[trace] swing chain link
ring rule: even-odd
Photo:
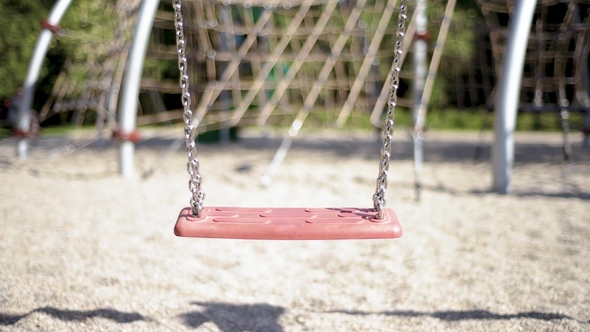
[[[387,188],[387,179],[389,167],[389,162],[391,151],[391,146],[393,134],[394,118],[394,113],[397,102],[397,92],[399,85],[399,77],[401,70],[400,58],[402,54],[403,42],[406,30],[405,21],[406,23],[408,4],[409,0],[401,0],[399,10],[399,14],[398,18],[394,57],[391,70],[390,89],[385,126],[383,133],[383,145],[381,151],[381,158],[379,166],[379,174],[376,183],[376,190],[373,196],[374,209],[377,211],[377,219],[384,219],[383,209],[386,204],[385,195]]]
[[[182,90],[182,95],[181,99],[184,111],[183,116],[185,127],[185,135],[188,160],[187,165],[187,170],[190,176],[189,183],[189,189],[192,195],[190,202],[193,215],[200,217],[203,207],[203,203],[205,195],[201,187],[201,177],[199,169],[199,161],[196,148],[194,126],[192,121],[193,115],[191,108],[191,95],[189,87],[189,77],[187,68],[186,47],[186,42],[184,34],[184,22],[182,14],[182,7],[181,0],[174,0],[173,6],[175,12],[174,19],[176,31],[176,36],[178,59],[178,66],[180,73],[180,78],[179,82]]]
[[[181,0],[174,0],[176,39],[177,43],[178,63],[180,74],[180,86],[182,90],[183,118],[185,125],[185,136],[188,160],[187,169],[190,176],[189,186],[192,196],[190,202],[193,215],[200,216],[203,208],[203,203],[205,195],[201,187],[201,176],[199,170],[199,162],[196,149],[194,126],[192,122],[193,112],[191,108],[191,96],[189,88],[189,78],[187,69],[186,48],[186,42],[183,29],[184,25]],[[374,208],[376,210],[378,219],[384,219],[383,208],[386,204],[385,195],[387,188],[387,179],[394,121],[394,112],[397,101],[397,92],[399,85],[399,76],[401,69],[400,61],[405,33],[405,23],[407,16],[407,9],[409,0],[401,0],[398,19],[393,65],[391,70],[390,89],[383,139],[383,145],[381,151],[381,158],[379,166],[379,173],[376,183],[376,190],[373,196]]]

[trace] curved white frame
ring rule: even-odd
[[[509,193],[514,156],[514,133],[522,72],[527,42],[537,0],[519,0],[516,4],[515,10],[510,22],[506,51],[503,61],[503,68],[499,83],[499,90],[496,98],[494,130],[495,135],[492,156],[493,182],[493,190],[502,194]],[[125,134],[135,131],[137,102],[146,50],[159,0],[144,0],[141,5],[140,12],[125,72],[119,105],[119,127]],[[36,82],[52,36],[52,31],[43,30],[38,40],[23,88],[23,98],[20,105],[18,127],[22,131],[27,133],[30,128],[30,111]],[[120,173],[127,178],[134,175],[133,155],[134,151],[134,142],[125,141],[120,144]],[[73,0],[58,0],[47,21],[52,25],[57,25]],[[17,151],[20,159],[27,159],[29,140],[24,138],[19,140]]]
[[[135,131],[137,117],[138,101],[145,57],[152,29],[154,17],[160,1],[158,0],[144,0],[140,7],[139,15],[134,34],[123,78],[121,89],[121,94],[118,106],[119,130],[125,134],[129,134]],[[119,146],[119,170],[121,175],[128,178],[134,176],[134,156],[135,144],[130,141],[122,141]]]
[[[31,115],[31,107],[36,83],[51,40],[53,36],[53,32],[43,28],[41,32],[34,51],[23,87],[23,92],[19,107],[17,128],[22,132],[26,133],[30,131]],[[59,0],[54,6],[46,22],[53,26],[57,26],[73,0]],[[17,147],[17,154],[22,161],[27,158],[29,147],[29,138],[20,138]]]
[[[492,190],[500,194],[506,194],[510,191],[510,187],[514,158],[514,135],[522,75],[531,24],[535,11],[537,0],[518,0],[515,9],[509,23],[509,29],[506,50],[504,55],[501,76],[498,81],[498,92],[496,96],[494,114],[494,142],[492,150],[492,171],[493,179]]]

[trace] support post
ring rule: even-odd
[[[449,0],[446,7],[442,23],[437,37],[435,46],[427,73],[424,72],[426,68],[418,68],[419,63],[416,64],[415,94],[414,98],[413,119],[413,127],[412,134],[414,149],[415,191],[416,193],[416,201],[420,200],[421,188],[421,181],[420,177],[423,161],[423,134],[425,127],[426,115],[427,109],[434,85],[443,50],[457,0]],[[426,30],[426,11],[424,2],[423,6],[423,22],[417,21],[424,26],[416,25],[416,42],[428,38],[428,34]],[[418,58],[420,52],[426,52],[426,49],[420,49],[417,47],[414,55]],[[417,11],[419,7],[419,2],[417,2]],[[417,15],[417,20],[421,16]]]
[[[589,150],[590,146],[590,113],[587,109],[584,114],[583,123],[583,147]],[[585,57],[583,61],[583,75],[582,79],[584,88],[587,95],[590,95],[590,69],[588,57]],[[590,105],[586,104],[586,107],[590,106]]]
[[[137,137],[136,131],[136,126],[138,103],[138,99],[144,64],[145,56],[151,33],[154,17],[159,4],[159,0],[143,0],[141,4],[138,18],[124,74],[118,110],[119,114],[119,137],[120,141],[119,150],[119,168],[120,174],[127,178],[133,177],[134,173],[134,154],[135,146],[133,137]]]
[[[413,63],[414,67],[413,69],[414,73],[412,104],[412,121],[414,129],[412,131],[415,185],[415,200],[419,202],[421,191],[421,175],[423,160],[423,132],[424,114],[420,112],[421,103],[423,96],[427,70],[426,67],[428,48],[428,36],[427,25],[426,0],[416,0],[415,14],[416,20],[416,27],[414,41]]]
[[[537,0],[518,0],[509,23],[509,32],[504,55],[502,69],[498,83],[498,91],[495,102],[494,119],[494,143],[492,151],[493,191],[500,194],[507,194],[510,190],[510,186],[514,157],[514,136],[522,75],[531,24],[535,11]]]
[[[412,140],[414,151],[414,181],[415,199],[419,202],[422,185],[420,177],[422,173],[423,153],[423,146],[424,114],[420,112],[420,104],[424,90],[424,84],[426,80],[426,59],[428,55],[428,33],[426,25],[428,20],[426,13],[426,0],[416,0],[416,30],[414,38],[414,77],[412,97]]]
[[[22,134],[17,146],[17,155],[22,160],[26,159],[28,154],[30,135],[28,135],[31,128],[31,109],[36,83],[51,40],[54,33],[59,30],[58,24],[73,0],[58,0],[54,6],[47,20],[42,23],[42,30],[31,59],[26,78],[22,90],[22,94],[18,110],[17,127],[17,131]]]

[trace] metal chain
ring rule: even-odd
[[[176,35],[178,59],[178,66],[180,73],[180,86],[182,90],[182,95],[181,99],[184,111],[183,118],[185,125],[185,134],[187,155],[188,157],[187,170],[190,176],[189,183],[189,189],[192,195],[190,202],[193,215],[200,216],[203,208],[203,203],[205,195],[201,187],[201,176],[199,170],[199,160],[197,156],[197,152],[195,140],[194,126],[192,122],[193,112],[191,109],[191,96],[189,88],[189,78],[187,70],[186,45],[186,41],[184,35],[184,23],[181,9],[182,5],[180,0],[175,0],[173,5],[175,13],[174,19],[176,31]]]
[[[394,57],[391,72],[390,87],[390,91],[388,103],[388,109],[386,115],[386,121],[383,136],[383,145],[381,151],[381,158],[379,166],[379,174],[376,183],[376,190],[373,196],[374,209],[376,210],[378,219],[384,219],[383,209],[386,203],[385,197],[385,193],[387,189],[387,178],[389,167],[389,163],[394,121],[394,112],[397,101],[397,92],[399,85],[399,76],[401,69],[400,58],[402,54],[403,41],[405,36],[405,32],[406,28],[405,23],[407,16],[407,9],[409,0],[401,0],[399,11]]]
[[[181,11],[182,7],[181,0],[174,0],[176,36],[177,43],[178,63],[180,74],[180,84],[182,91],[182,102],[184,110],[185,136],[188,160],[187,169],[190,176],[189,186],[192,196],[190,201],[193,215],[200,216],[203,206],[203,202],[205,195],[201,187],[201,179],[194,135],[194,127],[192,122],[193,112],[191,108],[191,97],[189,87],[189,77],[187,72],[186,43],[183,30],[184,24]],[[381,155],[379,174],[377,180],[376,190],[373,196],[374,207],[377,212],[377,219],[383,219],[383,208],[386,203],[384,196],[387,188],[387,179],[394,120],[394,112],[397,101],[397,92],[399,84],[399,76],[401,69],[400,59],[402,52],[403,41],[405,34],[405,23],[407,16],[407,9],[409,0],[401,0],[398,19],[393,65],[391,70],[390,91]]]

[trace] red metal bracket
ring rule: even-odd
[[[418,32],[415,32],[414,37],[415,40],[423,40],[427,42],[430,42],[432,38],[432,34],[428,31],[426,31],[422,33]]]
[[[61,32],[62,30],[60,26],[51,24],[48,20],[43,20],[41,23],[41,28],[47,30],[48,30],[54,34],[57,34]]]
[[[28,132],[18,129],[14,129],[12,130],[12,134],[14,137],[21,138],[27,138],[31,139],[36,137],[37,135],[38,134],[34,131],[30,131]]]
[[[139,142],[141,140],[140,133],[137,131],[125,132],[121,130],[114,130],[113,133],[112,138],[124,142],[122,141],[127,141],[135,143]]]

